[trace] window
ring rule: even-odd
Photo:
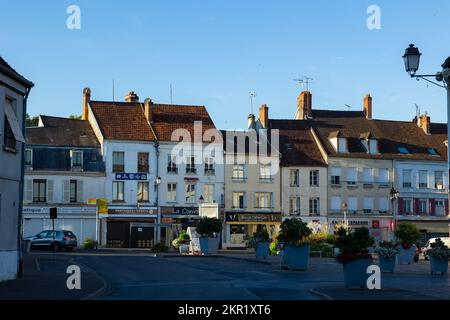
[[[346,138],[339,138],[338,147],[338,152],[343,153],[347,152],[347,142]]]
[[[25,166],[32,166],[32,149],[27,148],[26,150],[25,148]]]
[[[419,213],[422,214],[427,214],[428,212],[428,200],[426,199],[419,199],[419,206],[418,210],[419,208]]]
[[[320,214],[319,201],[320,203],[319,198],[310,198],[309,203],[309,211],[310,215],[318,215]]]
[[[177,172],[176,155],[168,155],[168,161],[167,172],[170,173],[177,173]]]
[[[290,172],[290,186],[293,187],[298,187],[299,185],[299,170],[297,169],[291,169]]]
[[[289,213],[292,214],[300,214],[300,197],[291,197],[289,200]]]
[[[232,178],[236,180],[244,180],[245,178],[245,165],[243,164],[234,164],[233,167],[233,174]]]
[[[443,178],[443,171],[435,171],[435,188],[440,190],[444,189]]]
[[[403,187],[406,188],[411,188],[412,186],[412,171],[410,170],[403,170]]]
[[[167,188],[167,202],[176,202],[177,200],[177,184],[175,183],[168,183]]]
[[[148,173],[149,171],[149,153],[145,153],[141,152],[137,154],[137,162],[138,160],[137,167],[137,172],[142,173]]]
[[[409,154],[409,152],[407,148],[402,146],[398,146],[397,149],[400,154]]]
[[[437,156],[439,155],[436,149],[434,148],[428,148],[427,150],[429,154],[433,156]]]
[[[347,184],[350,185],[356,185],[357,181],[357,169],[353,167],[349,167],[351,168],[347,168]]]
[[[195,174],[196,172],[195,162],[195,158],[194,156],[190,156],[186,158],[186,173],[188,173]]]
[[[334,185],[340,185],[341,168],[331,168],[331,184]]]
[[[77,184],[77,180],[70,180],[70,202],[72,203],[76,203],[78,202],[77,195],[78,186]]]
[[[348,197],[347,201],[348,211],[349,212],[356,213],[357,211],[357,197]]]
[[[203,192],[204,202],[207,203],[214,203],[214,184],[204,184],[203,187]]]
[[[377,140],[375,139],[370,139],[369,142],[369,153],[372,154],[377,154]]]
[[[331,211],[336,212],[340,212],[341,208],[341,197],[336,196],[332,196],[334,197],[331,197]]]
[[[205,168],[204,173],[207,174],[212,174],[212,176],[215,172],[214,165],[214,158],[210,157],[206,157],[208,158],[205,158]]]
[[[319,171],[317,170],[310,170],[310,186],[318,187],[319,185]]]
[[[233,192],[233,208],[238,209],[242,209],[246,208],[246,193],[244,192]]]
[[[46,202],[46,191],[47,193],[46,186],[46,180],[36,179],[34,180],[33,181],[33,202]]]
[[[147,182],[138,182],[138,202],[148,202],[149,200],[149,183]]]
[[[3,133],[4,135],[4,146],[6,151],[10,151],[15,152],[16,150],[16,143],[17,141],[26,143],[24,139],[22,129],[16,116],[16,101],[6,96],[5,103],[5,113]]]
[[[268,209],[272,207],[272,193],[268,192],[256,192],[255,195],[255,208]]]
[[[185,188],[185,202],[188,203],[195,203],[196,201],[196,193],[195,186],[197,186],[193,183],[186,183]]]
[[[82,151],[76,151],[72,150],[71,153],[71,161],[72,169],[82,169],[83,165],[83,155]]]
[[[271,169],[271,165],[269,164],[261,164],[260,167],[260,179],[263,180],[268,181],[272,180]]]
[[[363,201],[364,201],[363,205],[364,205],[363,209],[364,213],[372,213],[373,209],[373,198],[371,197],[365,197]]]
[[[365,184],[372,184],[373,182],[373,169],[371,168],[364,168],[363,171],[363,180]]]
[[[379,199],[379,213],[387,213],[388,211],[388,198],[386,197],[382,197],[380,198]]]
[[[403,199],[403,209],[404,213],[408,214],[412,213],[412,199]]]
[[[113,184],[113,201],[124,201],[124,182],[122,181],[114,181]]]
[[[4,143],[5,147],[11,150],[15,150],[16,148],[16,141],[15,137],[11,128],[7,117],[5,115],[4,121],[5,125],[4,126]]]
[[[428,172],[424,170],[420,170],[419,173],[419,188],[428,188]]]
[[[381,168],[379,169],[378,170],[378,179],[380,184],[384,184],[384,185],[389,183],[389,170],[386,168]]]
[[[123,172],[125,171],[124,164],[124,152],[113,152],[113,172]]]

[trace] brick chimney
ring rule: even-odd
[[[89,111],[89,107],[91,91],[90,88],[86,87],[83,91],[83,105],[82,116],[82,120],[88,120]]]
[[[144,113],[145,117],[149,124],[152,124],[153,122],[153,116],[152,111],[153,103],[151,99],[150,98],[146,98],[144,102]]]
[[[364,113],[366,118],[368,119],[372,119],[372,98],[369,93],[364,96]]]
[[[302,91],[304,92],[301,92],[297,99],[297,110],[296,119],[299,120],[307,119],[312,117],[312,96],[311,92],[307,91]]]
[[[264,129],[268,129],[268,125],[269,121],[268,116],[268,108],[266,104],[263,104],[259,109],[259,120],[261,124],[261,125]]]
[[[430,134],[430,118],[426,113],[420,116],[419,117],[417,123],[419,127],[423,129],[423,130],[426,134]]]
[[[139,102],[139,98],[135,92],[134,91],[130,91],[125,97],[125,102]]]

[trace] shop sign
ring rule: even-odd
[[[87,207],[58,207],[56,211],[60,214],[95,214],[96,212],[96,208],[91,206],[91,207],[85,206]],[[50,212],[50,207],[23,207],[23,211],[22,209],[23,214],[49,214]]]
[[[98,214],[107,214],[108,212],[108,200],[105,198],[98,198],[96,202],[97,206],[97,210]]]
[[[162,218],[161,221],[162,224],[171,224],[173,223],[173,219],[171,218]]]
[[[349,226],[364,226],[368,227],[369,223],[368,220],[347,220]],[[332,225],[340,224],[344,223],[344,220],[339,221],[335,220],[333,220],[332,223]]]
[[[153,210],[145,209],[108,209],[108,214],[116,214],[131,215],[135,214],[140,215],[149,214],[153,214]]]
[[[147,180],[147,174],[143,173],[116,173],[115,178],[117,180]]]
[[[281,214],[257,214],[259,213],[251,214],[231,213],[227,213],[226,216],[226,221],[231,222],[281,222]]]
[[[176,215],[199,215],[199,208],[197,207],[174,207],[173,210],[173,214]]]

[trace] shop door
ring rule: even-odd
[[[129,247],[129,240],[130,224],[129,222],[115,221],[107,221],[107,247],[118,248],[125,248]]]
[[[132,223],[130,227],[131,236],[130,237],[130,248],[150,248],[154,246],[154,227],[147,224],[136,224]]]

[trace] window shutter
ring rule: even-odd
[[[63,183],[63,202],[65,203],[69,203],[70,201],[70,180],[64,180]]]
[[[83,195],[83,181],[81,180],[77,180],[77,202],[82,203],[84,202]]]
[[[449,214],[449,203],[447,198],[444,202],[445,208],[445,215],[448,216]]]
[[[24,185],[25,190],[24,195],[24,200],[27,204],[28,203],[32,202],[32,192],[33,184],[32,180],[28,179],[26,179],[25,182],[25,187]]]
[[[413,212],[417,214],[419,214],[419,211],[420,203],[418,198],[414,198],[413,200],[414,208]]]
[[[435,215],[435,200],[434,198],[430,198],[429,201],[429,209],[430,215]]]
[[[48,203],[52,203],[53,202],[54,192],[54,181],[52,180],[47,180],[47,201]]]
[[[403,198],[399,197],[398,200],[398,214],[402,214],[404,213],[403,202]]]

